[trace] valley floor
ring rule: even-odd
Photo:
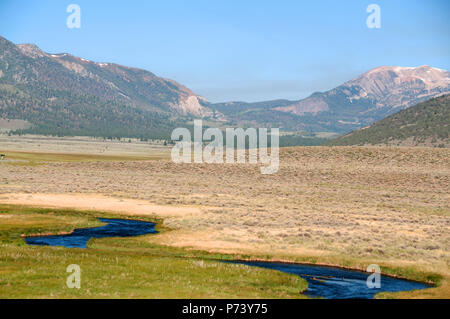
[[[419,291],[396,294],[397,297],[433,297],[450,298],[450,149],[375,147],[298,147],[280,149],[280,169],[275,175],[260,175],[259,166],[247,164],[174,164],[169,159],[151,160],[139,160],[127,158],[104,161],[87,160],[69,161],[56,161],[0,162],[0,203],[32,205],[43,207],[72,208],[108,211],[112,213],[164,218],[164,228],[171,229],[155,236],[144,237],[148,245],[159,245],[227,254],[244,258],[295,261],[329,264],[362,269],[373,263],[382,266],[383,272],[418,280],[438,282],[440,287]],[[8,156],[8,150],[0,145],[0,151]]]

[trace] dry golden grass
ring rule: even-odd
[[[150,205],[165,207],[188,207],[200,209],[201,214],[166,214],[165,225],[175,230],[148,239],[159,243],[220,252],[264,256],[268,258],[329,263],[362,268],[369,263],[376,263],[391,268],[402,267],[406,269],[413,268],[418,271],[438,273],[445,278],[440,288],[430,290],[433,296],[450,297],[449,279],[450,217],[450,149],[367,147],[300,147],[282,149],[278,174],[261,176],[259,166],[231,164],[175,164],[167,160],[156,161],[84,162],[53,163],[30,167],[0,165],[0,202],[11,200],[14,193],[77,194],[100,194],[117,198],[139,200]]]

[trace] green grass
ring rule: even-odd
[[[16,162],[7,163],[10,165],[36,165],[40,163],[51,162],[92,162],[125,161],[130,161],[153,160],[168,158],[168,153],[154,154],[146,156],[118,155],[81,154],[73,153],[55,153],[35,152],[5,151],[0,149],[0,153],[6,155],[5,159],[18,161]]]
[[[91,240],[88,244],[89,249],[69,249],[61,247],[33,246],[26,245],[20,234],[67,231],[80,227],[92,227],[102,224],[94,217],[130,218],[125,216],[112,215],[107,213],[87,211],[83,212],[77,211],[30,208],[20,206],[0,205],[0,298],[303,298],[301,292],[306,289],[308,283],[300,277],[270,270],[233,264],[221,263],[218,259],[227,259],[231,256],[216,255],[198,251],[190,251],[153,244],[146,241],[149,235],[129,238],[108,238]],[[81,289],[69,289],[66,285],[67,272],[66,267],[71,264],[78,264],[81,268]],[[147,221],[162,222],[151,218],[140,218]],[[163,232],[169,230],[159,226],[156,230]]]

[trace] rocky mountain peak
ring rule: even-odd
[[[384,66],[373,69],[346,83],[343,85],[350,86],[360,86],[368,94],[372,94],[377,97],[381,98],[386,96],[387,94],[400,93],[401,90],[412,90],[410,89],[431,91],[438,87],[449,87],[450,83],[450,73],[444,70],[424,65],[425,66],[413,67]]]

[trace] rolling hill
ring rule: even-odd
[[[326,144],[330,145],[385,145],[408,146],[421,146],[450,147],[450,95],[446,95],[423,102],[376,122],[369,127],[363,128],[333,140]]]

